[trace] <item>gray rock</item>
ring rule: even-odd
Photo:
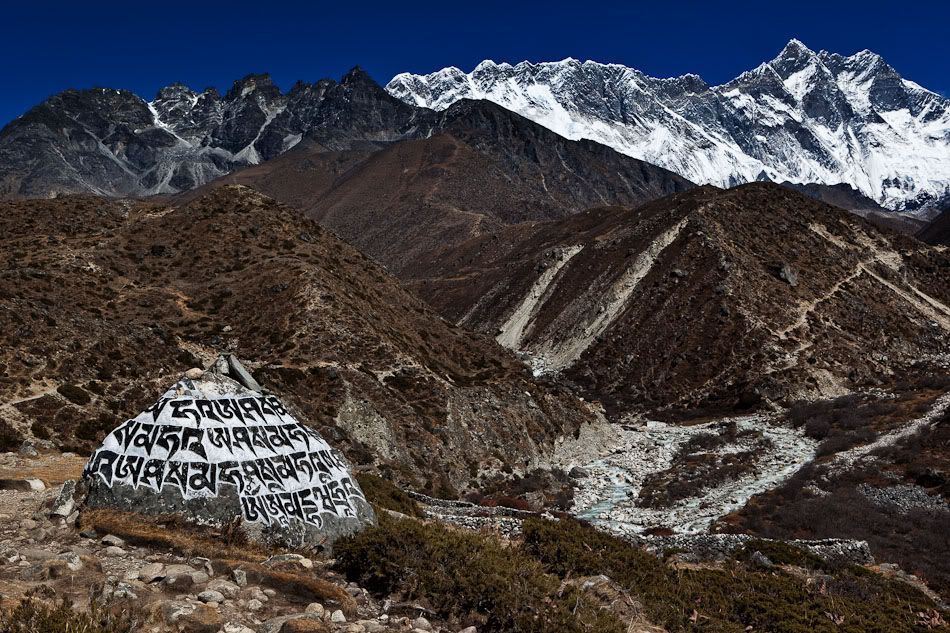
[[[463,629],[458,633],[477,633],[477,629],[473,626],[470,626]]]
[[[247,584],[247,575],[245,571],[240,569],[236,569],[232,571],[232,575],[235,583],[240,587],[245,587]]]
[[[40,479],[0,479],[0,490],[8,490],[24,492],[36,492],[45,490],[46,486]]]
[[[264,607],[264,603],[257,599],[252,599],[247,602],[246,609],[252,612],[260,611]]]
[[[319,603],[311,603],[305,608],[305,613],[312,614],[321,617],[325,614],[325,609],[323,605]]]
[[[586,478],[590,475],[588,471],[580,467],[575,466],[570,470],[568,474],[570,478],[579,479]]]
[[[139,570],[138,579],[145,583],[151,583],[163,579],[165,576],[163,563],[156,562],[147,564]]]
[[[110,546],[102,549],[102,555],[110,557],[119,557],[124,556],[128,553],[122,548],[117,546]]]
[[[113,546],[122,547],[126,544],[124,540],[116,536],[110,534],[105,536],[101,539],[101,543],[108,546]]]
[[[199,593],[197,596],[200,601],[207,603],[221,603],[225,601],[225,596],[221,592],[213,590],[208,589]]]
[[[330,621],[338,624],[346,622],[346,618],[342,611],[343,610],[336,610],[332,612],[330,617]]]
[[[432,631],[432,626],[430,622],[425,618],[420,616],[411,621],[411,625],[414,629],[418,629],[424,631]]]
[[[69,480],[64,483],[50,511],[50,517],[67,518],[75,511],[76,506],[75,497],[77,489],[77,482],[74,480]]]
[[[793,287],[797,286],[798,282],[798,273],[789,263],[782,262],[778,271],[778,277]]]
[[[221,593],[226,599],[233,599],[238,595],[239,587],[235,584],[229,581],[222,579],[212,579],[207,585],[207,590],[214,591]]]

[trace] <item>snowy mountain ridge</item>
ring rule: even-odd
[[[469,74],[451,66],[427,75],[399,74],[385,86],[389,93],[409,104],[441,110],[462,99],[486,99],[514,111],[570,139],[589,139],[678,173],[695,182],[725,186],[764,179],[797,183],[848,184],[884,206],[896,210],[920,210],[950,197],[950,101],[902,77],[877,54],[866,50],[847,57],[826,51],[816,52],[794,39],[773,59],[723,85],[710,86],[694,73],[672,78],[656,78],[622,65],[567,59],[557,62],[507,64],[484,60]]]

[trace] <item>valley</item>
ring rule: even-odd
[[[718,86],[693,74],[657,79],[628,66],[588,61],[481,63],[469,74],[451,66],[428,74],[399,73],[383,87],[358,65],[341,77],[282,86],[268,74],[248,74],[224,91],[166,84],[151,101],[129,90],[100,87],[59,91],[0,129],[0,633],[430,633],[927,632],[947,629],[950,618],[950,254],[946,231],[950,193],[950,109],[946,98],[905,78],[875,53],[814,52],[796,38],[773,59]]]

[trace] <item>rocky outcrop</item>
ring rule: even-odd
[[[206,373],[179,381],[151,406],[110,433],[90,458],[83,477],[89,488],[85,506],[161,516],[178,515],[188,523],[224,529],[238,522],[240,531],[254,541],[296,547],[329,547],[334,540],[375,522],[374,515],[344,457],[312,429],[298,422],[275,395],[265,395],[234,356],[221,357]]]

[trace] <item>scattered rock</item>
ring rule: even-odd
[[[576,479],[580,479],[584,478],[589,477],[589,472],[583,468],[575,466],[568,473],[569,477]]]
[[[420,616],[411,621],[411,626],[415,629],[430,632],[428,631],[432,631],[432,626],[430,622],[425,618]]]
[[[232,572],[232,577],[234,578],[234,582],[240,587],[245,587],[247,584],[247,575],[245,571],[240,569],[234,569]]]
[[[755,550],[750,557],[750,561],[756,566],[764,569],[775,567],[771,560],[760,551]]]
[[[145,583],[151,583],[162,579],[165,577],[164,570],[164,564],[156,562],[147,564],[138,572],[138,579]]]
[[[192,380],[197,380],[201,378],[204,373],[204,370],[200,368],[190,368],[185,373],[185,377]]]
[[[122,548],[117,546],[109,546],[102,550],[102,555],[110,557],[117,557],[124,556],[128,553]]]
[[[294,618],[284,623],[279,630],[279,633],[323,633],[329,630],[326,624],[318,620],[306,618]]]
[[[74,512],[76,507],[75,498],[77,483],[74,479],[64,482],[59,494],[53,504],[50,511],[50,517],[59,518],[67,518]]]
[[[214,579],[209,582],[206,589],[222,594],[225,599],[232,599],[236,597],[239,591],[239,587],[235,584],[229,581],[222,579]]]
[[[125,541],[117,536],[111,535],[106,535],[101,539],[101,543],[105,545],[110,546],[122,547],[125,545]]]
[[[260,611],[264,606],[263,602],[257,599],[252,599],[247,602],[246,609],[253,612]]]
[[[181,633],[217,633],[222,625],[222,617],[218,611],[206,605],[199,605],[194,607],[193,611],[182,616],[179,620],[178,625]]]
[[[318,617],[322,617],[325,613],[325,609],[323,605],[315,602],[308,605],[305,610],[305,613],[316,615]]]
[[[343,610],[336,610],[331,614],[330,621],[334,623],[346,623],[346,618],[342,611]]]
[[[283,568],[287,569],[291,568],[312,569],[314,564],[310,559],[298,554],[289,553],[272,556],[262,563],[265,567],[274,568]]]
[[[798,273],[791,265],[785,262],[781,262],[777,267],[777,276],[780,280],[784,281],[794,288],[798,283]]]
[[[200,601],[206,603],[215,603],[219,604],[225,601],[225,596],[221,592],[209,589],[201,592],[196,596]]]
[[[0,490],[8,490],[24,492],[33,492],[42,491],[46,489],[45,483],[38,479],[0,479]]]

